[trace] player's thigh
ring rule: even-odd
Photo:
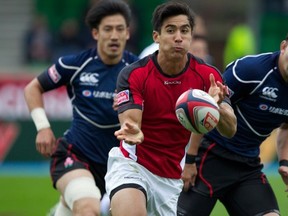
[[[135,216],[133,215],[141,216],[145,216],[147,215],[146,206],[146,198],[144,193],[140,190],[136,188],[124,188],[120,190],[119,190],[112,196],[111,201],[111,212],[113,216],[125,215],[126,216]]]
[[[195,215],[200,216],[209,216],[213,209],[216,203],[217,199],[215,198],[211,198],[209,197],[196,192],[191,189],[187,192],[182,191],[179,197],[177,207],[177,216],[191,216]]]
[[[255,181],[253,182],[247,182],[236,187],[230,191],[226,193],[225,197],[220,199],[223,204],[226,208],[229,214],[235,216],[256,216],[269,215],[269,213],[277,213],[273,215],[278,215],[279,209],[277,201],[274,193],[269,183],[263,183]]]

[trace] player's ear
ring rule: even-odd
[[[98,40],[98,30],[95,28],[93,28],[91,33],[94,40]]]
[[[159,33],[157,31],[153,31],[152,36],[155,43],[159,43]]]

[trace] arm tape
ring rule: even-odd
[[[188,164],[192,164],[196,162],[196,155],[186,154],[185,163]]]
[[[280,160],[279,162],[279,166],[287,166],[288,168],[288,160]]]
[[[49,128],[50,126],[50,124],[48,120],[44,109],[40,107],[36,108],[31,111],[31,116],[38,132],[39,131],[42,129]]]

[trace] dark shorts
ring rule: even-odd
[[[218,199],[222,202],[229,214],[235,216],[255,216],[270,212],[278,212],[279,208],[277,203],[276,198],[268,181],[262,170],[263,166],[260,162],[260,158],[248,158],[237,155],[207,140],[203,141],[199,150],[199,161],[197,161],[198,174],[194,187],[187,192],[182,192],[178,201],[178,215],[191,215],[196,212],[198,216],[209,216]]]
[[[97,186],[101,192],[102,197],[105,192],[105,182],[104,178],[107,171],[107,165],[96,163],[88,159],[70,144],[65,141],[65,139],[59,139],[57,145],[55,152],[51,156],[50,168],[50,172],[53,183],[55,189],[56,183],[64,174],[76,169],[85,169],[91,172],[94,177]]]

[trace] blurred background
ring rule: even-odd
[[[23,88],[31,79],[41,72],[60,56],[78,52],[83,49],[95,46],[94,42],[91,38],[90,32],[84,23],[85,14],[90,6],[96,0],[0,0],[0,134],[0,179],[7,175],[30,175],[39,174],[49,176],[48,165],[48,160],[36,152],[35,143],[36,129],[30,118],[23,96]],[[285,38],[288,31],[287,25],[288,17],[288,0],[243,0],[239,1],[223,0],[186,0],[198,17],[195,30],[196,34],[206,37],[210,62],[222,72],[228,63],[241,56],[263,52],[278,51],[280,42]],[[165,0],[125,0],[130,4],[133,15],[131,26],[131,36],[126,48],[138,55],[146,47],[152,43],[152,34],[151,19],[154,8]],[[71,108],[65,89],[61,88],[45,95],[45,107],[56,135],[60,137],[68,127],[71,116]],[[272,164],[276,161],[275,150],[275,131],[263,146],[262,159],[265,164]]]

